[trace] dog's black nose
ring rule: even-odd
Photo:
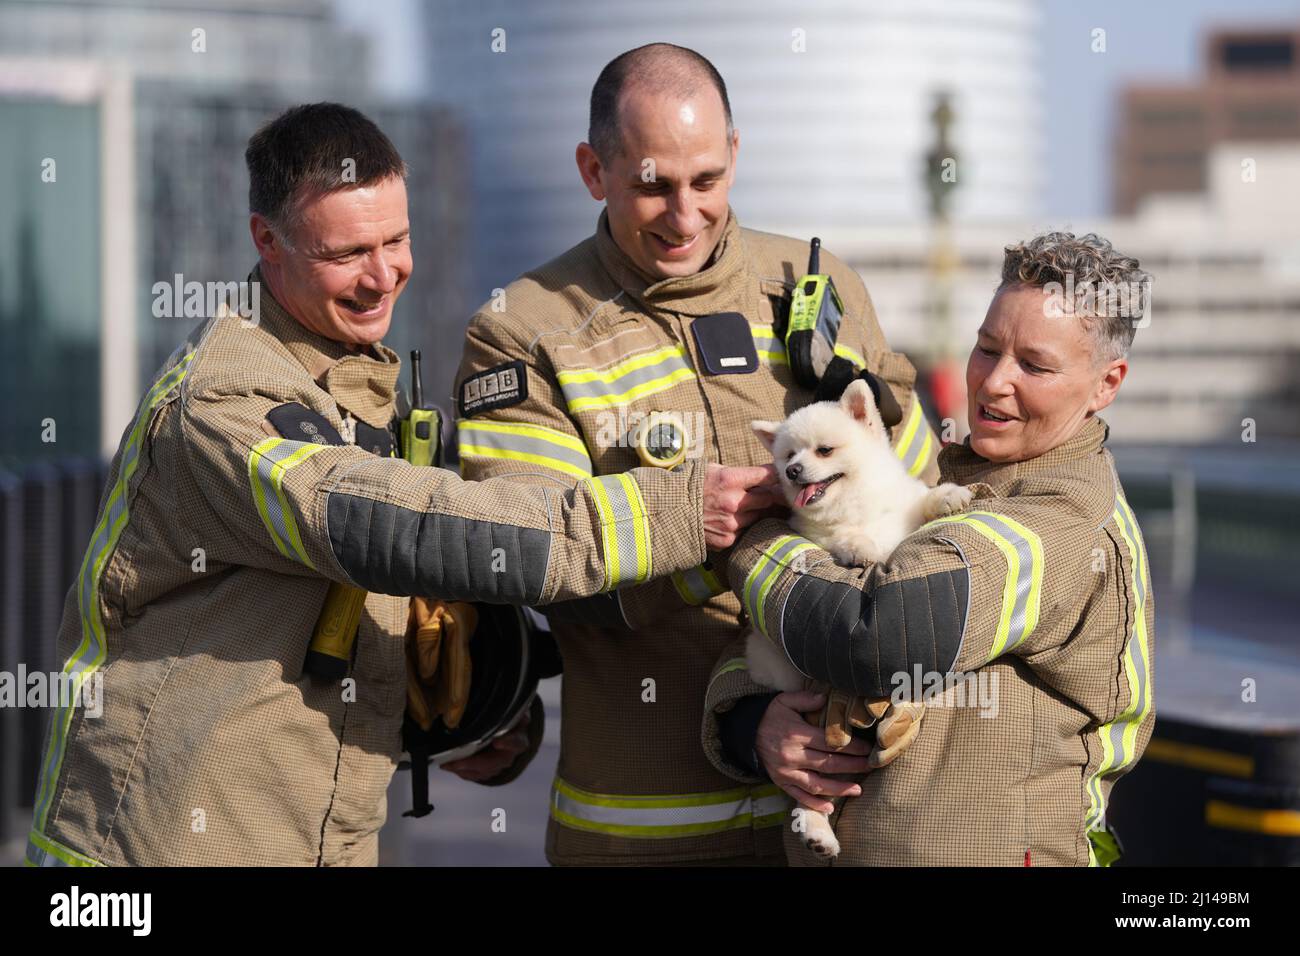
[[[786,470],[786,476],[792,481],[797,481],[802,473],[802,465],[796,463],[788,466]]]

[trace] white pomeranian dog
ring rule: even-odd
[[[892,448],[869,385],[859,378],[849,385],[839,402],[819,402],[798,410],[782,423],[755,420],[750,427],[771,452],[791,511],[790,524],[797,533],[827,551],[842,565],[851,566],[886,561],[902,540],[929,520],[964,510],[973,498],[970,489],[949,482],[932,489],[910,475]],[[798,672],[781,648],[755,629],[747,637],[746,653],[749,672],[756,681],[777,690],[825,689]],[[802,844],[823,858],[833,859],[841,850],[826,813],[803,809]],[[899,727],[916,733],[923,705],[914,703]],[[869,707],[869,716],[854,725],[866,726],[884,714],[887,701]],[[834,738],[828,733],[830,745],[842,747],[850,740],[846,727]]]

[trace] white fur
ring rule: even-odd
[[[929,520],[963,510],[971,500],[970,489],[947,483],[932,489],[909,474],[891,446],[868,384],[858,379],[847,388],[840,402],[820,402],[798,410],[782,423],[756,421],[751,424],[757,436],[773,454],[780,480],[792,512],[790,522],[796,532],[831,553],[839,564],[852,566],[886,561],[903,539]],[[781,691],[803,690],[809,683],[778,647],[756,630],[746,638],[747,663],[751,676],[760,683]],[[802,843],[825,858],[834,858],[841,850],[826,814],[804,809]],[[837,474],[843,476],[832,482],[817,501],[802,507],[796,505],[801,483],[818,482]],[[796,479],[788,473],[791,467],[800,469]]]

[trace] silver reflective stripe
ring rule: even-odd
[[[694,377],[694,372],[686,361],[684,349],[679,346],[673,346],[637,356],[604,370],[572,370],[560,371],[557,376],[570,412],[578,412],[592,408],[605,408],[628,404],[637,398],[664,390],[680,381]]]
[[[651,565],[649,526],[644,503],[638,486],[630,474],[596,476],[586,480],[600,520],[607,590],[625,583],[645,581],[649,576]]]
[[[591,477],[592,464],[588,453],[581,440],[549,428],[519,423],[462,420],[457,423],[461,456],[512,460],[542,465],[579,478]]]
[[[770,328],[751,326],[751,330],[757,352],[760,358],[764,359],[770,363],[782,364],[788,361],[784,345]]]
[[[676,795],[617,795],[593,793],[579,789],[557,777],[552,788],[551,814],[558,822],[569,827],[625,837],[642,838],[670,838],[700,835],[753,826],[762,817],[785,813],[786,796],[770,784],[714,792]]]
[[[257,445],[249,452],[249,471],[253,497],[261,517],[279,551],[285,556],[314,569],[300,537],[296,522],[290,510],[282,485],[287,471],[329,446],[320,443],[292,441],[280,438],[268,438]]]
[[[753,813],[756,818],[775,815],[784,816],[791,807],[792,799],[781,792],[755,799]]]
[[[1028,634],[1028,610],[1031,597],[1036,566],[1033,548],[1027,539],[996,515],[985,512],[973,512],[966,516],[969,520],[983,524],[998,534],[1014,548],[1019,557],[1019,567],[1014,585],[1015,601],[1010,616],[1010,624],[1005,644],[994,648],[995,656],[1013,649],[1021,643]]]
[[[933,433],[925,417],[919,399],[914,395],[912,405],[905,428],[896,449],[896,453],[903,462],[909,474],[916,478],[924,469],[929,460],[933,444]]]
[[[725,590],[714,572],[706,569],[701,565],[673,574],[672,579],[679,593],[685,602],[692,605],[699,605]]]
[[[769,634],[763,614],[766,593],[785,559],[796,551],[809,549],[814,546],[807,539],[794,535],[789,535],[780,538],[764,552],[750,573],[744,585],[745,604],[752,624],[760,629],[764,634]]]
[[[94,867],[103,866],[98,861],[70,849],[34,830],[29,833],[24,862],[24,865],[36,867]]]

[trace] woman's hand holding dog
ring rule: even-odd
[[[859,796],[862,789],[856,782],[830,778],[827,774],[865,774],[870,770],[867,756],[871,750],[871,743],[854,738],[845,748],[836,750],[827,743],[824,731],[805,721],[803,714],[817,710],[825,704],[825,695],[807,691],[781,693],[773,699],[759,724],[755,744],[758,755],[771,781],[805,807],[826,813],[832,812],[835,806],[825,797]]]

